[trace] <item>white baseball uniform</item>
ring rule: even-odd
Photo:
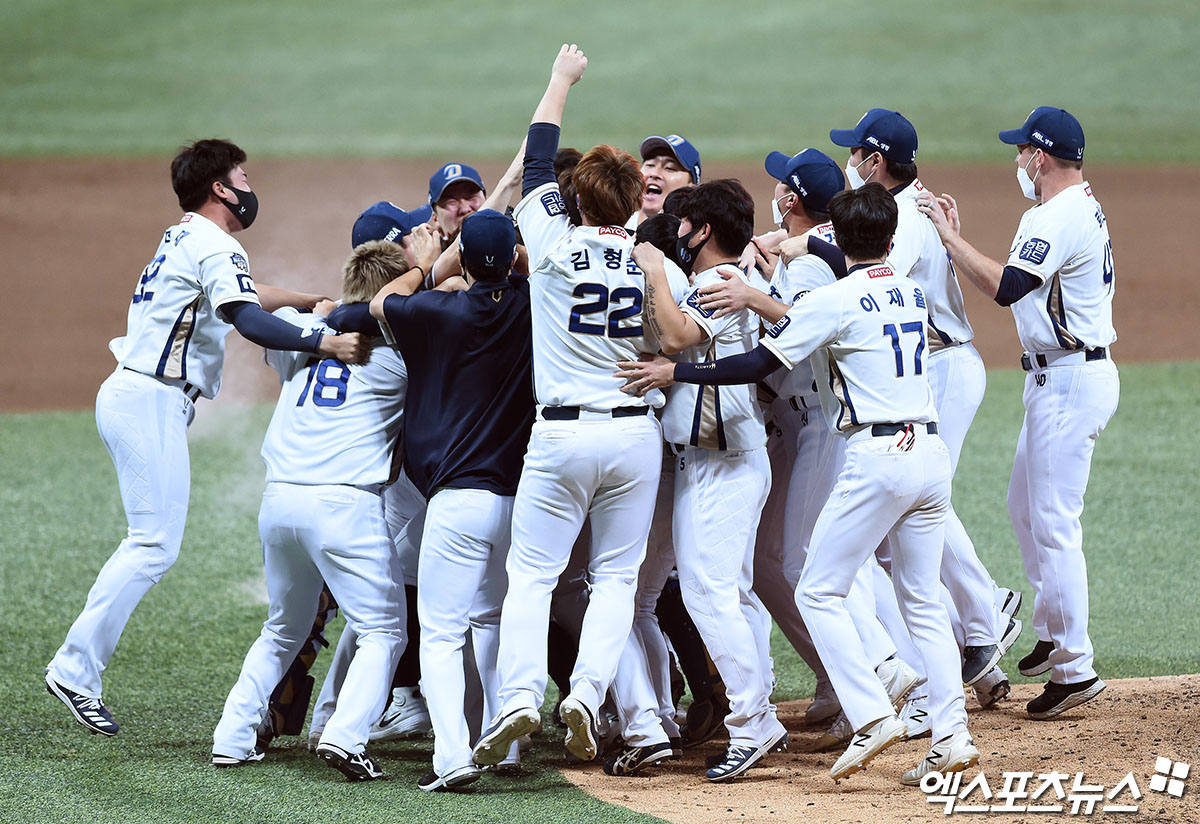
[[[1088,591],[1080,520],[1095,441],[1114,413],[1119,397],[1119,374],[1106,348],[1117,339],[1111,316],[1115,284],[1112,248],[1103,211],[1086,182],[1065,189],[1048,201],[1029,209],[1022,217],[1006,264],[1035,275],[1041,285],[1012,305],[1018,336],[1027,353],[1029,369],[1024,388],[1025,414],[1015,456],[1008,497],[1011,520],[1019,542],[1027,575],[1035,590],[1034,625],[1040,640],[1054,642],[1052,680],[1066,685],[1094,678],[1093,649],[1088,633]]]
[[[552,592],[586,517],[591,520],[590,601],[584,617],[577,661],[571,680],[571,694],[595,715],[610,685],[631,628],[638,569],[644,555],[659,474],[661,430],[650,409],[664,403],[658,391],[641,400],[620,392],[621,381],[613,376],[615,361],[634,360],[645,347],[641,319],[644,277],[630,256],[633,242],[623,227],[572,227],[556,183],[548,183],[531,190],[514,211],[529,254],[535,396],[539,407],[514,504],[511,547],[507,564],[509,588],[502,611],[499,661],[503,713],[541,706],[547,677],[546,631]]]
[[[845,460],[836,484],[815,525],[809,553],[798,587],[797,602],[847,716],[855,731],[895,712],[851,622],[844,601],[859,571],[885,536],[890,536],[894,549],[893,580],[911,634],[923,658],[930,689],[930,711],[935,741],[966,727],[966,718],[958,660],[946,611],[937,597],[937,579],[950,486],[949,452],[936,434],[936,414],[923,365],[927,309],[922,291],[912,280],[897,276],[887,264],[854,267],[844,279],[806,294],[763,339],[763,345],[790,367],[815,352],[814,372],[828,378],[819,383],[822,405],[831,428],[847,439]]]
[[[268,480],[259,517],[269,600],[269,616],[247,656],[214,733],[214,753],[245,759],[255,747],[257,728],[266,711],[271,693],[309,634],[324,580],[358,641],[335,707],[319,740],[355,754],[365,749],[370,726],[384,709],[395,664],[404,643],[405,595],[396,551],[385,524],[381,492],[391,473],[392,457],[404,407],[407,373],[399,354],[379,338],[365,365],[350,365],[301,353],[268,351],[267,360],[283,377],[282,389],[262,449]],[[301,326],[300,314],[282,309],[275,314]]]
[[[97,397],[97,427],[114,463],[129,527],[128,535],[101,570],[85,604],[47,670],[54,679],[74,691],[91,698],[101,698],[101,678],[133,609],[177,559],[184,529],[191,485],[187,433],[197,397],[215,398],[220,386],[226,336],[233,328],[218,315],[220,307],[237,302],[259,303],[245,251],[236,239],[202,215],[190,211],[165,232],[152,261],[144,268],[129,308],[126,335],[109,343],[119,368],[103,382]]]
[[[888,261],[898,274],[909,276],[921,286],[928,306],[927,371],[938,414],[939,435],[950,450],[952,471],[956,468],[962,445],[985,391],[986,377],[982,360],[972,345],[973,331],[967,319],[962,293],[953,267],[933,223],[917,209],[917,197],[926,191],[919,180],[914,180],[895,195],[898,208],[898,223]],[[947,514],[941,580],[947,589],[960,621],[965,645],[983,646],[997,643],[1005,629],[995,605],[993,580],[977,555],[972,542],[952,505]]]
[[[784,732],[770,704],[769,650],[760,630],[766,612],[752,590],[755,533],[770,484],[765,428],[754,385],[713,386],[679,383],[670,387],[663,417],[664,437],[678,455],[672,529],[683,600],[725,685],[730,708],[725,720],[731,745],[759,747],[778,738]],[[695,274],[693,285],[679,307],[704,333],[705,341],[682,352],[679,358],[689,362],[702,362],[748,352],[758,344],[759,319],[746,309],[717,318],[699,305],[699,290],[722,280],[722,270],[746,278],[736,267],[722,266]]]

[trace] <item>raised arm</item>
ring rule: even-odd
[[[581,79],[587,64],[587,58],[575,44],[564,44],[554,62],[550,81],[544,94],[535,111],[531,123],[549,123],[557,126],[561,126],[563,112],[569,88]]]

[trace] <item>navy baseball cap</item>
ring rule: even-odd
[[[665,137],[656,135],[645,138],[640,145],[640,153],[643,161],[659,150],[664,150],[675,158],[684,168],[690,172],[694,184],[699,184],[701,179],[701,164],[699,152],[689,141],[676,133]]]
[[[836,145],[849,148],[861,146],[873,151],[878,151],[884,158],[901,163],[915,163],[918,145],[916,132],[911,122],[898,112],[879,108],[871,108],[859,121],[853,129],[835,129],[830,131],[830,140]]]
[[[1078,120],[1064,109],[1045,106],[1034,109],[1020,128],[1001,131],[998,135],[1001,142],[1012,145],[1030,144],[1056,157],[1072,161],[1082,161],[1084,151],[1084,133]]]
[[[375,240],[385,240],[399,243],[414,227],[426,222],[431,218],[432,210],[427,204],[407,213],[386,200],[374,204],[364,211],[357,219],[352,230],[352,246],[357,247],[363,243]]]
[[[497,280],[509,275],[516,246],[516,231],[511,217],[492,209],[484,209],[470,215],[464,219],[459,235],[460,259],[465,269],[477,280]]]
[[[486,191],[479,173],[473,168],[464,164],[451,162],[440,167],[431,177],[429,181],[429,203],[434,204],[440,199],[446,187],[455,182],[463,180],[471,181],[482,191]]]
[[[786,185],[797,194],[805,207],[818,212],[826,212],[833,196],[844,189],[845,181],[842,169],[826,154],[814,148],[807,148],[792,157],[777,151],[770,153],[765,160],[765,168],[768,174]]]

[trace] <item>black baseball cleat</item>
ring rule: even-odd
[[[617,755],[604,763],[603,769],[606,774],[616,776],[633,775],[645,767],[650,766],[656,766],[664,761],[677,757],[670,741],[644,746],[627,746]]]
[[[244,758],[238,758],[234,756],[228,756],[213,752],[212,757],[212,763],[214,767],[224,768],[244,766],[251,763],[258,762],[263,760],[266,752],[265,748],[260,745],[256,745],[249,755]]]
[[[112,715],[100,699],[87,697],[64,686],[47,673],[45,679],[47,691],[66,705],[76,720],[94,734],[99,734],[109,737],[115,736],[119,732],[119,728]]]
[[[335,745],[321,742],[316,749],[316,754],[331,766],[339,771],[350,781],[368,781],[386,778],[385,773],[366,751],[352,754]]]
[[[1027,704],[1027,713],[1033,720],[1047,720],[1055,717],[1094,698],[1105,689],[1106,684],[1096,676],[1088,681],[1065,685],[1052,681],[1048,681],[1042,694]]]
[[[962,682],[969,686],[979,680],[997,664],[1002,655],[1000,648],[996,645],[988,645],[984,646],[964,646],[963,653]]]
[[[1018,662],[1018,669],[1021,675],[1031,677],[1043,674],[1052,668],[1049,658],[1055,647],[1053,642],[1039,640],[1031,652]]]

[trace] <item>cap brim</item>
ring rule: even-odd
[[[460,175],[446,181],[435,197],[431,197],[430,204],[434,204],[439,201],[447,188],[456,182],[465,181],[471,182],[478,187],[479,191],[486,193],[484,186],[477,180],[467,175]]]
[[[678,161],[678,157],[673,146],[663,137],[659,136],[651,136],[643,140],[639,149],[640,154],[643,161],[647,159],[649,153],[657,149],[664,149]]]
[[[791,157],[781,152],[773,151],[766,157],[764,165],[767,172],[770,176],[782,182],[786,182],[786,169]]]
[[[1029,138],[1026,134],[1023,129],[1012,129],[998,132],[998,137],[1001,142],[1011,145],[1019,145],[1029,143]]]
[[[850,129],[834,129],[829,132],[831,142],[835,145],[848,148],[860,145],[859,141],[855,136],[854,130]]]

